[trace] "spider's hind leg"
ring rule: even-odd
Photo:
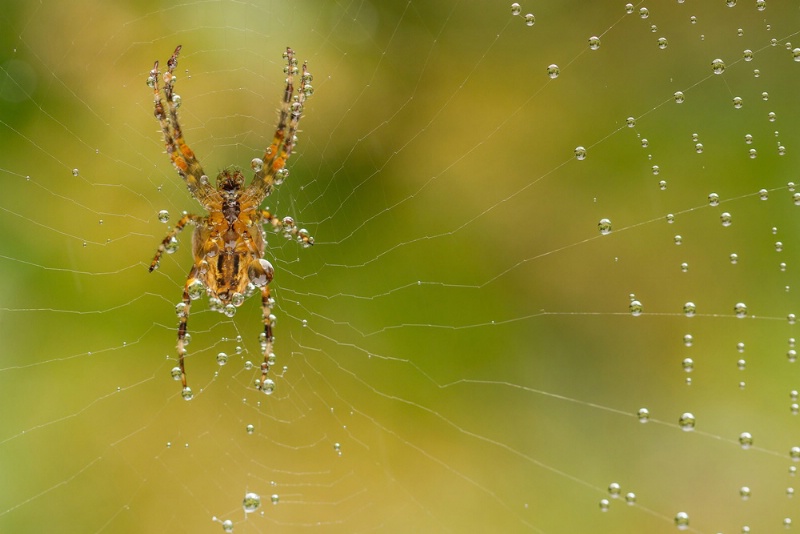
[[[264,326],[264,331],[260,336],[261,345],[264,356],[264,360],[261,366],[262,375],[257,387],[267,394],[271,394],[274,389],[274,382],[266,377],[271,364],[274,363],[273,343],[274,339],[272,329],[274,317],[271,313],[275,301],[270,296],[269,286],[266,285],[261,288],[262,298],[262,314]]]

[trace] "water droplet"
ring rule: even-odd
[[[719,204],[719,195],[715,193],[710,193],[708,196],[708,202],[710,206],[718,206]]]
[[[733,105],[735,109],[741,109],[743,104],[743,100],[742,98],[737,96],[733,98]]]
[[[166,223],[169,219],[169,212],[166,210],[160,210],[158,213],[158,220],[163,223]]]
[[[620,484],[615,482],[613,482],[609,484],[608,488],[608,492],[610,496],[614,498],[618,498],[620,494],[621,490]]]
[[[273,505],[277,505],[279,503],[279,499],[280,499],[278,494],[273,494],[271,497],[271,501]]]
[[[202,296],[205,291],[205,287],[203,283],[200,279],[195,278],[193,281],[188,284],[187,288],[187,292],[191,300],[196,300]]]
[[[246,433],[252,435],[254,432],[254,426],[253,424],[249,424],[247,425],[246,426]]]
[[[172,101],[176,108],[181,106],[181,99],[180,95],[176,94],[173,94],[172,99]]]
[[[746,500],[745,501],[749,499],[751,495],[751,491],[749,487],[747,486],[742,486],[739,491],[740,497],[741,495],[742,500]]]
[[[642,311],[643,311],[643,307],[640,301],[636,300],[632,300],[629,307],[631,315],[635,317],[641,315]]]
[[[228,304],[223,307],[221,311],[225,316],[230,318],[234,316],[236,312],[236,307],[232,304]]]
[[[604,498],[600,500],[599,505],[601,512],[607,512],[609,508],[609,500]]]
[[[630,506],[634,505],[636,502],[636,494],[632,492],[628,492],[625,496],[626,504]]]
[[[643,148],[647,148],[649,144],[649,143],[648,139],[644,138],[641,141],[641,145]]]
[[[691,347],[693,343],[693,336],[690,334],[685,334],[683,337],[684,346]]]
[[[698,143],[695,145],[695,149],[697,153],[703,153],[704,149],[704,147],[702,143]]]
[[[790,450],[790,458],[795,462],[800,461],[800,447],[798,446],[793,446]]]
[[[737,1],[738,0],[726,0],[726,5],[729,7],[733,7],[736,5]]]
[[[611,220],[604,218],[599,221],[598,226],[599,232],[600,230],[601,235],[606,235],[610,233],[612,228]]]
[[[692,302],[686,302],[683,307],[684,315],[687,317],[692,317],[695,315],[696,311],[696,305]]]
[[[180,367],[176,366],[171,369],[171,373],[170,373],[172,378],[177,381],[181,379],[181,375],[182,373]]]
[[[634,10],[634,8],[633,4],[629,3],[628,2],[625,6],[625,10],[627,14],[632,14]]]
[[[714,59],[711,64],[713,73],[716,74],[721,74],[724,72],[725,68],[725,63],[720,59]]]
[[[732,222],[732,217],[730,213],[728,212],[724,212],[720,215],[720,220],[722,225],[725,227],[731,226]]]
[[[756,2],[756,6],[758,11],[764,11],[766,7],[766,0],[757,0]]]
[[[749,149],[748,154],[749,158],[751,159],[755,159],[757,156],[757,150],[755,149]]]
[[[694,368],[694,363],[692,358],[691,358],[686,357],[682,362],[682,366],[684,371],[687,372],[692,372]]]
[[[776,116],[775,112],[769,112],[768,115],[768,119],[770,122],[774,122],[776,120]]]
[[[688,529],[689,525],[689,517],[687,513],[683,512],[678,512],[676,515],[674,520],[675,524],[679,530],[684,530]]]
[[[221,352],[217,355],[216,360],[219,366],[223,366],[227,363],[229,358],[227,354],[223,352]]]
[[[674,221],[675,219],[673,214],[668,214],[667,213],[666,218],[667,223],[671,224],[675,222]]]
[[[72,170],[72,175],[76,177],[79,176],[79,169],[75,168],[73,169]]]
[[[193,392],[189,386],[187,386],[182,389],[182,393],[181,394],[184,399],[188,401],[193,399]]]
[[[591,50],[595,50],[599,49],[601,42],[598,36],[593,36],[589,38],[589,46]]]
[[[533,14],[529,13],[525,15],[525,22],[528,27],[533,26],[535,22],[535,18]]]
[[[738,254],[734,253],[730,254],[730,260],[731,264],[737,264],[738,262]]]
[[[783,249],[783,243],[780,241],[776,241],[774,246],[775,246],[776,251],[781,252]]]
[[[797,353],[795,349],[789,349],[787,352],[787,357],[790,363],[795,363],[797,359]]]
[[[737,352],[742,353],[744,352],[745,348],[745,344],[742,342],[737,342],[736,349],[737,347]],[[746,308],[745,311],[746,313]]]
[[[640,408],[637,413],[637,416],[640,422],[644,423],[648,422],[650,416],[649,411],[647,408]]]
[[[228,533],[233,532],[234,526],[233,527],[233,522],[230,520],[224,520],[223,522],[222,520],[222,525],[223,531]]]
[[[674,239],[674,243],[677,245],[681,245],[682,243],[682,236],[680,235],[675,235],[673,239]]]
[[[660,167],[657,165],[653,165],[651,169],[653,174],[654,175],[658,175],[660,172]]]
[[[253,492],[249,492],[244,496],[243,503],[243,508],[246,513],[251,513],[255,511],[260,507],[261,503],[261,499],[259,495]]]
[[[668,44],[668,40],[666,38],[662,37],[657,39],[657,44],[658,48],[663,50],[663,49],[667,48]]]
[[[264,163],[262,159],[258,158],[253,158],[250,164],[253,171],[257,173],[262,171]]]
[[[754,54],[752,50],[748,49],[745,49],[743,53],[743,57],[745,61],[752,61],[754,57]]]
[[[552,64],[547,67],[547,73],[550,78],[553,79],[557,78],[559,76],[560,72],[558,65],[554,64]]]
[[[741,303],[736,303],[734,307],[734,312],[737,318],[743,318],[747,316],[747,308],[746,304],[739,302]]]
[[[177,303],[175,309],[177,317],[181,318],[186,316],[187,312],[186,307],[187,309],[187,304],[183,302]]]
[[[274,392],[275,386],[275,382],[268,378],[266,380],[265,378],[263,385],[262,384],[261,389],[265,395],[270,395]]]
[[[683,92],[681,91],[676,91],[674,94],[674,98],[675,102],[679,104],[684,102],[685,101],[685,97]]]
[[[520,15],[521,11],[521,7],[519,3],[512,3],[511,6],[511,11],[512,15],[516,16]]]
[[[787,317],[788,323],[791,325],[795,324],[796,320],[796,317],[794,313],[791,313],[787,315]]]
[[[649,17],[649,11],[647,8],[643,7],[641,9],[640,7],[639,14],[640,18],[645,19]]]
[[[742,432],[739,437],[739,442],[742,449],[746,450],[750,448],[753,444],[753,440],[752,435],[748,432]]]
[[[696,24],[697,22],[697,17],[695,16],[690,16],[690,23],[692,24]]]

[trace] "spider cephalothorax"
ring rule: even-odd
[[[311,75],[303,63],[299,92],[294,92],[294,75],[299,73],[293,51],[287,47],[286,86],[280,110],[278,125],[271,144],[265,151],[263,158],[255,158],[250,162],[255,174],[250,184],[245,187],[245,177],[237,167],[228,167],[218,174],[215,189],[192,151],[184,141],[177,110],[181,100],[174,92],[175,75],[180,45],[168,61],[168,70],[163,74],[164,94],[168,110],[166,114],[159,86],[159,72],[157,60],[147,82],[154,90],[155,115],[160,124],[167,152],[174,166],[185,182],[191,194],[208,212],[207,216],[185,214],[162,242],[150,266],[150,271],[156,270],[162,252],[173,253],[177,247],[177,235],[189,222],[196,226],[192,239],[193,264],[186,282],[181,303],[176,306],[179,322],[177,347],[179,366],[173,369],[173,377],[182,381],[184,398],[191,399],[194,394],[187,385],[184,360],[188,317],[192,301],[207,293],[210,308],[231,317],[247,297],[260,290],[264,325],[261,343],[264,359],[257,387],[268,394],[274,390],[274,382],[266,376],[274,359],[272,327],[274,317],[271,312],[275,302],[270,296],[269,285],[274,273],[272,265],[263,258],[265,247],[264,224],[269,224],[289,238],[293,237],[304,246],[312,246],[313,240],[305,229],[298,229],[290,217],[280,219],[259,206],[275,185],[280,184],[289,173],[284,167],[294,148],[295,136],[306,98],[312,94]]]

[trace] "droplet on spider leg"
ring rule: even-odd
[[[222,311],[223,312],[225,316],[229,317],[229,318],[234,316],[236,312],[236,307],[232,304],[228,304],[226,305],[225,305]]]
[[[276,356],[274,352],[272,352],[268,354],[267,359],[267,365],[271,367],[275,365],[276,360]]]
[[[179,366],[177,366],[172,368],[171,373],[170,373],[173,380],[177,381],[181,379],[182,372]]]
[[[187,315],[187,304],[183,302],[181,302],[176,305],[175,310],[176,310],[176,314],[179,318],[184,317]]]
[[[176,94],[173,94],[172,99],[172,101],[176,108],[181,106],[181,99],[180,95]]]
[[[231,304],[236,307],[239,307],[244,302],[245,298],[243,294],[236,292],[232,295],[231,300]]]
[[[281,185],[289,175],[289,170],[285,168],[281,168],[283,169],[278,170],[275,175],[274,182],[277,185]]]
[[[181,394],[184,399],[188,401],[192,399],[193,397],[193,393],[190,387],[186,386],[187,387],[184,387]]]
[[[264,163],[262,159],[258,158],[253,158],[251,161],[251,167],[254,172],[259,172],[263,169],[263,165]]]
[[[196,300],[202,296],[205,290],[205,286],[200,279],[195,279],[187,286],[187,292],[191,300]]]
[[[171,254],[173,253],[178,249],[179,243],[176,237],[172,236],[170,239],[165,245],[164,249],[167,254]]]
[[[274,392],[275,386],[275,385],[274,381],[268,378],[266,380],[265,378],[263,385],[262,384],[261,389],[266,395],[270,395]]]

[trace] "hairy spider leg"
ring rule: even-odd
[[[267,376],[270,366],[270,359],[273,353],[273,347],[274,339],[272,329],[272,322],[271,313],[274,302],[270,297],[269,285],[266,285],[261,288],[262,298],[262,314],[264,325],[264,330],[262,343],[262,347],[264,355],[264,360],[261,366],[261,378],[258,387],[261,390],[267,392],[267,388],[266,384]]]
[[[149,273],[158,268],[159,261],[163,253],[166,251],[169,244],[183,229],[189,223],[196,225],[202,224],[204,218],[200,216],[192,214],[186,214],[179,220],[178,220],[174,228],[165,237],[160,244],[149,268]]]
[[[306,98],[310,95],[312,90],[309,84],[311,78],[305,61],[302,66],[301,86],[296,96],[294,94],[294,75],[297,69],[297,61],[291,48],[288,47],[284,56],[287,61],[287,74],[285,91],[279,112],[279,120],[271,145],[265,150],[262,168],[258,169],[248,189],[248,193],[258,204],[271,193],[275,179],[276,174],[283,170],[292,152],[295,138]]]
[[[180,125],[177,110],[181,99],[174,94],[174,85],[176,78],[174,71],[176,67],[181,46],[179,44],[167,63],[168,70],[164,75],[164,92],[169,112],[169,121],[166,115],[158,84],[159,74],[159,62],[155,61],[151,74],[154,92],[154,114],[160,123],[167,152],[174,166],[185,182],[190,192],[204,207],[208,207],[208,203],[213,195],[214,190],[193,152],[185,142]]]

